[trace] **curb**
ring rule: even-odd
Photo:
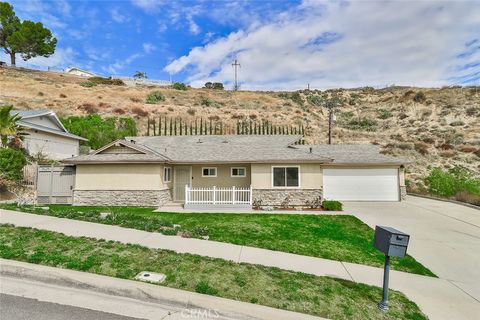
[[[279,319],[292,320],[298,319],[313,320],[319,320],[324,319],[314,316],[255,304],[218,297],[206,295],[188,291],[131,280],[115,278],[96,274],[27,263],[14,260],[0,259],[0,277],[25,280],[63,287],[85,290],[108,295],[132,299],[167,306],[180,311],[186,309],[217,310],[220,319],[259,320]]]
[[[475,205],[459,201],[456,200],[443,198],[425,195],[409,193],[406,195],[410,196],[422,198],[439,201],[452,203],[468,207],[473,209],[480,210],[480,207]]]

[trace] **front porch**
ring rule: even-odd
[[[185,193],[184,208],[191,210],[226,209],[252,209],[252,187],[215,187],[217,186],[209,187],[191,187],[187,184],[185,187]]]

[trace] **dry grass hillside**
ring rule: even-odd
[[[84,87],[80,85],[85,79],[61,74],[0,68],[0,104],[10,104],[23,109],[49,108],[54,110],[61,116],[97,113],[103,116],[130,116],[135,118],[141,133],[146,133],[147,117],[177,117],[189,122],[201,117],[233,126],[240,120],[262,121],[267,120],[280,125],[303,124],[306,128],[306,141],[310,143],[325,143],[327,138],[327,113],[312,104],[309,95],[330,93],[314,91],[294,93],[262,92],[235,92],[206,89],[190,89],[186,91],[164,88],[141,86],[133,87],[109,85],[98,85],[94,87]],[[390,87],[377,90],[371,88],[336,90],[348,103],[339,111],[333,133],[334,143],[372,143],[381,145],[385,153],[403,156],[414,162],[408,167],[410,181],[426,174],[428,166],[448,167],[458,163],[479,173],[480,165],[480,87],[431,89],[400,87]],[[166,99],[158,104],[145,104],[146,95],[155,90],[160,90]]]

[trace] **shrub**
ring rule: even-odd
[[[344,126],[349,129],[356,130],[374,131],[376,130],[377,122],[374,120],[366,118],[359,118],[357,119],[352,119],[347,122]]]
[[[148,116],[149,112],[140,107],[136,106],[138,107],[133,107],[131,111],[136,115],[140,117],[143,117]]]
[[[121,114],[119,115],[125,114],[125,110],[122,108],[116,107],[118,108],[116,108],[112,111],[117,114]]]
[[[453,150],[445,150],[440,152],[440,156],[446,158],[451,158],[455,156],[456,154],[457,153]]]
[[[328,211],[342,211],[343,205],[340,201],[332,200],[324,200],[322,203],[322,208]]]
[[[83,103],[80,107],[79,105],[79,109],[83,110],[89,114],[93,114],[98,112],[98,109],[94,104],[90,103]]]
[[[206,294],[211,295],[216,295],[218,292],[218,290],[210,286],[208,282],[206,281],[201,281],[199,282],[198,282],[195,288],[195,291],[198,293]]]
[[[454,121],[450,123],[450,126],[463,126],[465,123],[463,121],[459,120],[455,121]]]
[[[135,122],[132,118],[126,117],[113,117],[103,118],[98,115],[89,115],[87,116],[73,116],[61,119],[64,126],[72,133],[88,139],[88,141],[80,141],[81,145],[85,145],[89,146],[93,149],[97,149],[115,140],[123,138],[126,136],[137,136],[137,130]]]
[[[480,108],[476,107],[470,107],[466,109],[466,114],[469,116],[474,116],[478,114],[479,112],[480,114]]]
[[[214,101],[211,99],[206,97],[202,97],[200,103],[202,105],[206,106],[210,106],[214,104]]]
[[[68,97],[64,94],[62,93],[58,96],[61,98],[65,98]]]
[[[429,154],[428,153],[429,145],[427,143],[423,142],[416,142],[415,144],[414,142],[414,147],[417,152],[423,155]]]
[[[212,89],[220,90],[224,90],[224,86],[223,83],[219,82],[216,82],[212,84]]]
[[[8,180],[19,180],[23,178],[23,168],[27,163],[24,153],[19,150],[14,149],[10,148],[0,148],[0,178],[4,178]]]
[[[466,144],[458,147],[458,149],[462,152],[471,153],[475,153],[475,152],[480,149],[473,145]]]
[[[101,77],[95,76],[97,77],[92,77],[88,78],[89,81],[95,83],[95,84],[114,85],[125,85],[125,83],[120,79],[112,79],[111,77],[107,78]]]
[[[426,101],[426,95],[422,92],[417,92],[413,98],[414,101],[420,103],[422,103]]]
[[[186,85],[184,83],[176,82],[174,83],[173,83],[171,87],[176,90],[180,90],[185,91],[188,89]]]
[[[139,98],[135,97],[130,97],[129,99],[133,102],[138,103],[142,102],[143,101]]]
[[[89,81],[83,81],[85,82],[81,82],[80,85],[80,86],[90,88],[88,87],[93,87],[97,85],[95,82]]]
[[[466,192],[475,195],[480,195],[480,177],[475,175],[474,173],[467,169],[459,166],[456,166],[446,171],[436,168],[432,169],[429,175],[424,180],[430,193],[444,197],[451,197],[460,192]]]
[[[379,119],[384,119],[382,120],[389,118],[393,116],[391,112],[385,109],[381,109],[377,110],[377,115]]]
[[[156,104],[162,101],[165,101],[165,96],[159,91],[154,91],[147,95],[146,99],[146,103],[149,104]]]
[[[188,114],[192,116],[194,116],[196,112],[195,109],[191,108],[190,107],[187,111]]]

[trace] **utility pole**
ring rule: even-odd
[[[233,64],[232,62],[232,67],[234,67],[235,74],[234,87],[234,91],[238,91],[239,87],[238,85],[237,72],[237,67],[240,67],[240,65],[237,60],[236,58]]]
[[[329,123],[328,124],[328,143],[329,145],[332,144],[332,131],[333,113],[333,108],[329,108],[328,119]]]

